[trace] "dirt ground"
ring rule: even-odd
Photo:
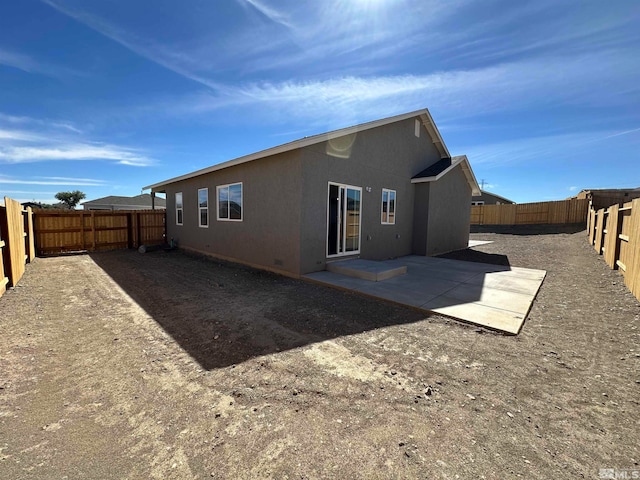
[[[495,243],[448,255],[452,258],[504,262],[517,266],[545,269],[549,271],[520,335],[507,336],[383,302],[276,275],[177,252],[138,253],[130,251],[36,259],[19,284],[0,299],[0,479],[337,478],[474,478],[599,478],[599,468],[640,469],[640,303],[626,290],[620,273],[611,271],[587,244],[585,232],[535,235],[533,230],[512,234],[478,233],[471,238]]]

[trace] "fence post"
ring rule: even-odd
[[[8,272],[10,261],[10,257],[7,244],[5,240],[8,238],[8,229],[6,223],[7,216],[6,215],[6,207],[1,205],[0,206],[0,295],[6,291],[6,287],[9,283]]]
[[[142,235],[141,222],[141,212],[136,212],[136,231],[137,247],[143,245]]]
[[[632,208],[631,213],[628,246],[629,250],[624,278],[625,283],[631,292],[640,300],[640,199],[634,199],[632,202]]]
[[[602,245],[604,233],[604,215],[605,209],[600,209],[597,213],[596,227],[594,248],[599,255],[602,254]]]
[[[34,235],[33,212],[32,207],[27,207],[26,211],[24,211],[24,229],[26,234],[25,249],[26,247],[27,262],[30,263],[33,261],[36,256],[35,241]]]
[[[606,228],[606,239],[604,251],[604,259],[608,266],[613,269],[617,268],[616,260],[617,260],[619,254],[620,242],[619,236],[620,230],[619,213],[619,206],[616,204],[609,207]]]
[[[80,230],[81,240],[80,245],[82,250],[86,249],[85,235],[84,222],[84,212],[81,210],[79,210]]]
[[[91,213],[91,217],[92,239],[92,251],[96,251],[96,232],[95,217],[95,213],[92,209]]]

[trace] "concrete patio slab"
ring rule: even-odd
[[[471,248],[477,246],[478,246],[489,244],[494,242],[492,241],[472,240],[471,240],[469,240],[468,247]]]
[[[350,277],[333,272],[318,272],[306,275],[302,278],[319,283],[368,295],[426,311],[438,313],[471,323],[512,334],[516,334],[520,331],[535,297],[546,275],[546,271],[501,265],[496,265],[413,255],[376,263],[377,271],[390,271],[404,265],[407,274],[379,281]],[[371,265],[364,263],[365,267],[371,269]],[[358,265],[352,263],[351,268]]]
[[[406,274],[407,270],[406,265],[390,264],[378,261],[359,259],[351,259],[349,260],[336,261],[327,264],[326,269],[330,272],[341,274],[346,276],[368,280],[376,282]]]

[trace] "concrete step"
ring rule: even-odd
[[[394,265],[394,266],[378,261],[359,259],[352,259],[350,260],[344,260],[327,263],[326,270],[332,272],[355,278],[376,282],[392,278],[399,275],[403,275],[407,273],[407,265],[400,266]]]

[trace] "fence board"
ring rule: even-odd
[[[36,256],[34,231],[33,224],[33,211],[31,207],[27,207],[27,209],[23,211],[24,217],[24,230],[26,234],[25,246],[26,250],[27,260],[30,264]]]
[[[589,243],[592,247],[594,245],[595,233],[596,221],[597,215],[596,210],[592,209],[589,212],[588,219],[589,217],[588,226],[588,233]]]
[[[608,208],[607,212],[605,229],[606,233],[603,243],[604,247],[604,259],[608,266],[613,269],[617,268],[616,262],[619,257],[620,234],[619,227],[621,226],[619,223],[619,206],[616,204]]]
[[[565,224],[584,223],[589,212],[587,199],[570,199],[569,200],[549,202],[540,202],[520,204],[483,205],[471,207],[471,225],[514,225],[537,224]]]
[[[8,286],[14,286],[18,283],[25,271],[25,259],[26,259],[24,223],[22,213],[22,207],[19,202],[4,196],[5,205],[3,206],[0,220],[0,224],[2,231],[0,235],[4,240],[6,245],[3,249],[4,268],[7,274],[8,282]]]
[[[38,210],[35,214],[35,219],[38,255],[54,254],[77,251],[91,251],[110,250],[120,248],[136,248],[142,244],[159,244],[164,242],[165,226],[165,210],[137,211],[58,211]]]
[[[612,268],[619,268],[624,277],[625,285],[640,301],[640,199],[634,199],[633,201],[622,205],[617,204],[610,206],[607,210],[601,209],[596,212],[594,208],[590,208],[589,221],[589,241],[599,253],[604,249],[604,258],[608,266]]]
[[[625,273],[624,271],[625,283],[631,292],[640,300],[640,199],[633,199],[629,219],[629,240],[628,245],[629,249]]]
[[[598,254],[602,254],[602,247],[604,236],[604,225],[605,209],[601,209],[597,211],[596,229],[594,245],[594,248]]]
[[[9,279],[5,274],[4,265],[3,255],[3,251],[6,247],[5,241],[0,238],[0,297],[6,291],[6,287],[8,283]]]

